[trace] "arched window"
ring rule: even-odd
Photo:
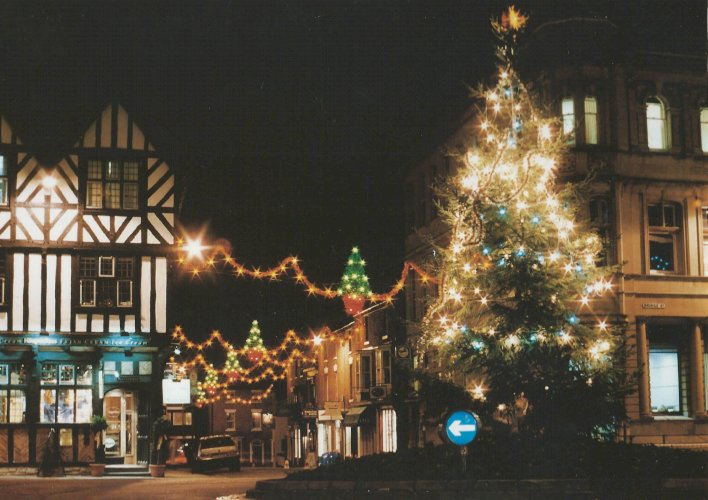
[[[708,106],[705,106],[700,109],[700,122],[701,144],[702,150],[704,153],[708,153]]]
[[[668,145],[667,124],[665,107],[662,101],[654,96],[646,101],[647,137],[647,141],[649,149],[654,150],[668,150]]]

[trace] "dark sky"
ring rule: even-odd
[[[26,142],[49,162],[73,143],[98,111],[110,101],[122,102],[160,150],[180,169],[186,190],[182,218],[190,229],[208,225],[210,235],[231,240],[235,257],[245,264],[266,266],[290,254],[298,255],[306,272],[318,283],[337,284],[352,246],[359,245],[375,292],[387,290],[401,273],[403,246],[403,172],[439,142],[447,127],[467,103],[467,87],[491,73],[493,49],[488,20],[506,4],[495,0],[292,1],[284,2],[252,1],[213,2],[141,1],[3,2],[0,6],[0,108]],[[173,316],[196,338],[217,327],[234,340],[245,339],[251,320],[259,319],[265,339],[281,336],[287,328],[344,324],[341,302],[307,297],[291,280],[266,285],[218,276],[177,280]],[[550,1],[515,2],[538,17],[583,13],[614,16],[642,42],[663,42],[663,48],[680,48],[686,25],[698,26],[699,48],[705,43],[705,8],[703,2],[628,2]],[[674,25],[665,21],[669,11],[674,15]],[[666,32],[666,26],[676,26],[675,35]]]

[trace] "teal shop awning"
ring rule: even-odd
[[[348,426],[355,426],[370,425],[372,421],[373,408],[370,406],[351,407],[344,416],[343,425]]]

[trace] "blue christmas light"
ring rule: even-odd
[[[519,249],[516,253],[517,256],[522,257],[525,255],[525,250],[523,249]]]
[[[485,256],[490,254],[491,250],[489,247],[484,247],[482,252]]]
[[[574,325],[578,323],[579,320],[575,314],[573,314],[569,317],[568,322]]]
[[[498,213],[502,216],[506,215],[506,213],[507,211],[505,207],[500,207],[498,211]]]
[[[483,342],[477,340],[473,342],[472,345],[475,350],[481,350],[484,346]]]
[[[533,224],[537,224],[540,223],[540,217],[538,215],[534,215],[531,219],[531,221]]]
[[[502,257],[497,263],[498,266],[504,266],[506,262],[505,258]]]

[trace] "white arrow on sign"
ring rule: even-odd
[[[461,433],[466,432],[473,432],[476,430],[476,426],[473,424],[462,424],[461,420],[455,420],[449,427],[450,432],[453,436],[457,437],[461,436]]]

